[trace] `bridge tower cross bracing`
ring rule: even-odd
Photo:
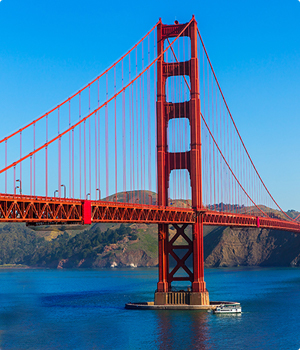
[[[201,125],[197,47],[197,22],[193,19],[182,35],[190,38],[191,48],[191,57],[189,61],[167,63],[161,54],[164,50],[164,41],[169,38],[178,36],[187,24],[164,25],[160,22],[157,27],[157,53],[159,58],[157,64],[157,166],[158,206],[168,206],[168,191],[170,174],[172,170],[187,169],[190,175],[192,200],[192,206],[195,211],[197,219],[192,226],[193,237],[192,241],[185,233],[188,224],[181,225],[173,225],[176,231],[175,235],[170,240],[169,233],[169,224],[158,224],[159,250],[159,278],[155,300],[155,304],[167,304],[168,295],[171,291],[171,285],[173,281],[191,281],[192,289],[190,296],[190,304],[209,305],[209,297],[204,279],[203,229],[203,217],[204,209],[202,203],[202,180],[201,157]],[[171,153],[168,150],[167,137],[168,123],[171,118],[188,118],[190,125],[191,151]],[[190,77],[190,100],[185,102],[166,102],[166,82],[168,77],[184,74]],[[193,267],[192,272],[186,264],[187,258],[193,253]],[[186,254],[180,259],[176,253],[176,249],[187,249]],[[176,265],[170,272],[169,259],[170,255],[176,260]],[[179,237],[185,241],[187,245],[173,245]],[[174,276],[179,269],[186,271],[186,276]]]

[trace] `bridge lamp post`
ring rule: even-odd
[[[17,186],[15,188],[15,194],[17,190],[17,189],[21,187]]]
[[[98,187],[96,190],[96,194],[98,190],[99,192],[99,200],[101,200],[101,191]]]
[[[19,179],[17,179],[16,182],[19,182],[20,185],[18,187],[20,191],[20,195],[22,195],[22,181]]]
[[[86,195],[86,200],[88,200],[88,196],[90,196],[90,193],[89,193],[87,194]]]
[[[62,184],[61,187],[64,187],[64,198],[66,198],[66,185]]]
[[[56,193],[60,192],[57,190],[55,190],[54,193],[54,199],[56,197]]]

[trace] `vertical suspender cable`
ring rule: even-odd
[[[222,208],[222,212],[224,212],[224,206],[226,202],[226,190],[225,186],[226,186],[225,182],[226,172],[224,166],[223,160],[221,155],[220,156],[221,177],[221,188]],[[221,116],[222,120],[221,125],[221,133],[222,133],[221,137],[221,141],[222,145],[223,153],[225,156],[225,142],[224,131],[225,127],[224,112],[224,106],[222,100],[221,101]]]
[[[129,135],[130,157],[130,161],[129,165],[130,177],[129,184],[130,182],[130,199],[131,203],[133,199],[132,184],[132,163],[133,159],[132,154],[132,119],[131,100],[131,93],[132,85],[130,85],[128,89],[129,105],[128,111],[129,113]],[[130,52],[128,56],[129,58],[129,81],[131,81],[131,65]]]
[[[114,117],[115,135],[115,186],[116,202],[117,200],[117,163],[117,103],[116,98],[115,96],[114,103],[114,107],[115,113]],[[116,67],[114,67],[114,92],[116,95]]]
[[[61,197],[61,137],[59,137],[58,144],[58,185],[59,197]],[[60,133],[60,110],[58,107],[58,136]]]
[[[36,157],[35,159],[35,154],[34,152],[33,158],[33,186],[34,184],[33,189],[33,193],[35,197],[36,190],[35,192],[36,186],[36,178],[35,163],[36,163],[35,161]],[[36,146],[36,125],[34,122],[34,150],[35,152]]]
[[[157,181],[157,126],[156,107],[156,98],[157,100],[156,91],[156,82],[157,84],[156,78],[157,80],[156,73],[156,64],[154,64],[154,80],[153,78],[154,84],[154,110],[155,128],[155,185],[156,201],[157,204],[157,194],[158,190]],[[154,56],[156,53],[156,38],[154,33]]]
[[[69,198],[71,198],[72,181],[71,174],[71,169],[72,165],[71,158],[71,136],[72,132],[73,131],[69,132]],[[69,100],[69,129],[71,126],[71,100]]]
[[[142,140],[141,144],[142,150],[142,171],[143,177],[142,175],[143,187],[142,186],[143,193],[143,199],[141,202],[141,203],[145,203],[145,162],[146,164],[145,157],[145,129],[144,110],[145,106],[144,101],[144,78],[145,74],[144,73],[141,77],[141,82],[142,86],[141,90],[142,96],[142,114],[141,112],[142,118]],[[144,41],[142,41],[142,72],[144,69]]]
[[[32,155],[30,158],[30,196],[32,196]]]
[[[218,203],[219,205],[219,180],[218,182],[219,177],[218,158],[218,153],[216,149],[215,162],[215,176],[216,186],[215,193],[216,191],[215,198],[215,210],[219,211]],[[215,84],[216,89],[215,90],[215,133],[217,141],[218,145],[219,144],[218,133],[218,106],[217,102],[218,102],[217,88]]]
[[[92,164],[91,159],[91,118],[89,118],[89,192],[91,197],[92,195],[92,189],[91,185],[92,181],[91,174],[91,162]]]
[[[152,188],[152,184],[151,177],[152,179],[151,162],[152,159],[151,154],[152,150],[151,143],[151,122],[150,99],[151,95],[150,88],[150,69],[148,69],[147,74],[147,103],[148,107],[147,110],[148,116],[147,114],[148,122],[148,169],[148,173],[147,171],[148,177],[148,188],[151,192]],[[150,65],[150,34],[148,37],[148,65]],[[147,203],[150,204],[152,203]]]
[[[140,189],[140,179],[139,172],[140,168],[139,157],[139,153],[140,149],[139,144],[139,124],[138,99],[138,89],[139,79],[137,79],[136,82],[136,132],[137,140],[136,144],[137,154],[137,188]],[[137,53],[137,47],[136,50],[136,77],[138,74]]]
[[[22,190],[22,188],[21,190],[22,176],[22,162],[20,162],[20,195]],[[22,130],[20,133],[20,160],[22,157]]]
[[[135,131],[134,124],[135,126],[134,120],[135,116],[134,111],[134,84],[132,84],[131,87],[131,96],[132,120],[132,150],[133,154],[132,159],[133,177],[133,190],[137,189],[136,188],[135,183]],[[133,197],[134,199],[134,196]]]
[[[208,153],[207,140],[207,136],[205,139],[205,147],[204,149],[202,148],[204,155],[204,160],[205,164],[204,169],[205,179],[204,183],[207,184],[208,182],[208,175],[207,177],[208,171],[208,164],[207,159]],[[205,81],[206,83],[205,74],[205,65],[204,52],[203,55],[203,63],[202,70],[203,90],[203,109],[204,113],[203,114],[205,115],[206,108],[205,87]],[[204,198],[206,205],[208,204],[208,200],[207,193],[208,195],[207,186],[208,185],[204,186],[205,190],[204,194]],[[203,124],[202,122],[201,125]],[[203,139],[202,142],[203,144]]]
[[[94,118],[94,138],[95,156],[95,199],[98,200],[97,191],[98,189],[99,191],[98,184],[98,164],[97,166],[98,156],[97,139],[97,112],[95,112]],[[99,103],[99,96],[98,98],[98,105]],[[98,83],[99,85],[99,80]]]
[[[90,199],[92,195],[91,184],[91,118],[89,118],[89,187]],[[89,87],[89,115],[90,113],[90,85]]]
[[[126,135],[125,116],[125,89],[122,93],[122,130],[123,150],[123,191],[126,191],[127,194],[126,181]],[[122,89],[124,86],[124,63],[122,59]],[[126,200],[127,202],[127,197]]]
[[[143,159],[144,161],[143,154],[143,148],[142,146],[143,142],[142,137],[143,139],[142,129],[143,131],[143,122],[142,120],[143,110],[142,89],[142,77],[139,78],[140,98],[140,118],[139,116],[140,128],[139,133],[140,139],[139,137],[140,145],[139,144],[140,152],[140,173],[141,189],[139,201],[139,203],[142,203],[142,199],[143,189],[144,188],[143,183]]]
[[[46,158],[45,165],[45,192],[46,198],[48,195],[48,146],[46,146],[45,151],[46,155],[45,153]],[[46,142],[48,142],[48,114],[46,117]]]
[[[7,167],[7,139],[5,142],[5,167]],[[7,170],[5,173],[5,193],[7,193]]]
[[[85,199],[87,194],[86,185],[86,170],[87,166],[86,161],[86,121],[84,121],[84,131],[83,129],[84,133],[84,197]]]
[[[95,156],[95,199],[98,200],[97,192],[98,186],[98,182],[97,184],[98,179],[97,168],[97,153],[98,155],[97,148],[97,112],[95,112],[94,117],[94,138]]]
[[[75,187],[75,183],[74,179],[75,175],[75,169],[74,162],[75,158],[74,153],[75,152],[74,147],[74,127],[72,130],[72,198],[75,198],[75,192],[74,194]]]
[[[108,106],[106,103],[105,110],[105,148],[106,166],[106,200],[108,200],[109,186],[109,171],[108,152]],[[106,101],[108,101],[108,73],[106,73]]]
[[[213,161],[213,166],[212,164],[213,170],[213,206],[215,211],[216,209],[216,182],[215,184],[216,176],[216,170],[215,165],[216,167],[215,160],[215,146],[212,142]],[[211,88],[212,94],[211,98],[212,110],[212,131],[213,135],[215,134],[214,130],[215,128],[215,124],[214,97],[214,87],[213,76],[212,79],[212,84]]]
[[[16,166],[14,166],[14,186],[13,184],[14,190],[14,195],[16,195],[16,184],[15,186],[16,182]]]
[[[79,126],[79,193],[80,197],[78,198],[82,198],[82,190],[81,186],[82,186],[81,172],[82,168],[81,163],[81,123]],[[79,93],[79,121],[81,118],[81,93]]]
[[[100,151],[100,111],[99,109],[97,114],[98,118],[98,140],[97,138],[98,144],[98,164],[98,187],[96,188],[99,188],[99,196],[101,200],[101,186],[100,179],[101,181],[100,172]],[[100,105],[100,83],[98,78],[98,109]]]
[[[210,192],[209,205],[211,206],[213,201],[212,200],[212,182],[211,180],[213,175],[212,172],[212,161],[211,142],[211,138],[209,138],[209,148],[208,146],[209,153],[209,157],[208,161],[209,165],[209,180],[210,178],[209,184]],[[207,92],[208,97],[207,102],[208,118],[208,122],[210,125],[210,79],[209,68],[207,64],[207,79],[208,83]]]

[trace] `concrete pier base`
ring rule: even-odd
[[[204,292],[179,291],[177,292],[171,291],[173,292],[156,292],[155,294],[154,305],[210,305],[209,299],[209,295],[208,291]]]
[[[207,292],[177,291],[172,291],[170,292],[155,292],[155,297],[154,302],[128,303],[125,307],[129,309],[152,309],[183,310],[210,310],[214,309],[219,305],[223,303],[231,303],[229,302],[209,302],[209,293]]]
[[[190,305],[210,305],[209,298],[209,294],[206,290],[206,292],[192,292],[190,296]]]

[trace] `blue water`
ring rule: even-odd
[[[300,349],[300,269],[285,268],[263,269],[206,269],[205,276],[211,300],[228,300],[241,302],[243,310],[242,315],[216,315],[201,311],[145,311],[124,309],[124,303],[131,301],[152,301],[157,279],[157,269],[143,269],[62,270],[0,270],[0,349],[142,349]]]

